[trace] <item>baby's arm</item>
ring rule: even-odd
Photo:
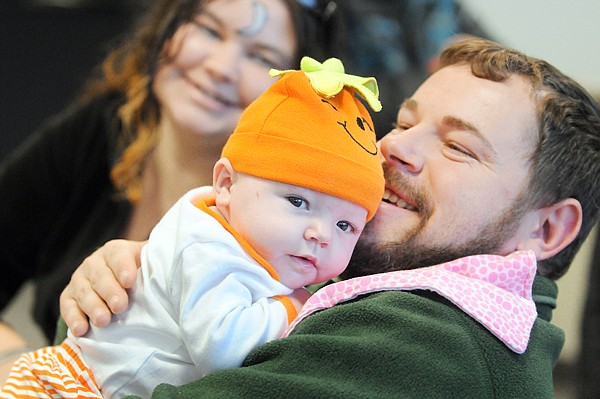
[[[179,323],[182,337],[193,361],[202,375],[220,369],[240,366],[248,353],[258,345],[279,337],[288,324],[289,318],[296,314],[288,314],[288,308],[277,298],[291,294],[291,300],[297,308],[309,295],[300,291],[293,293],[280,283],[271,278],[262,267],[251,261],[244,255],[232,253],[232,249],[216,243],[211,249],[209,243],[189,245],[184,251],[175,269],[171,286],[172,300],[179,315]]]

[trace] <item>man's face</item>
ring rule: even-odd
[[[523,208],[518,196],[527,188],[529,167],[528,158],[533,151],[536,135],[535,111],[530,85],[521,77],[513,77],[505,82],[494,82],[473,76],[468,65],[446,67],[431,76],[400,108],[396,127],[381,140],[380,145],[386,179],[386,193],[375,217],[368,225],[356,248],[352,266],[348,268],[348,276],[390,270],[427,266],[474,253],[492,253],[505,254],[514,251],[524,234],[530,234],[520,225],[528,210]]]

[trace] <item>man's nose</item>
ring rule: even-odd
[[[422,137],[414,127],[403,131],[393,131],[389,133],[380,140],[380,147],[381,153],[387,164],[393,167],[403,169],[407,172],[412,173],[419,173],[423,168],[425,160],[425,153],[426,149]]]

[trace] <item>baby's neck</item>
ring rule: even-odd
[[[207,207],[210,209],[218,215],[222,217],[224,219],[229,223],[229,221],[226,216],[222,213],[216,205],[215,205]]]

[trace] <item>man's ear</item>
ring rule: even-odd
[[[522,250],[533,250],[538,260],[548,259],[561,251],[571,243],[576,238],[581,226],[582,220],[582,211],[581,204],[576,199],[568,198],[557,203],[536,211],[536,221],[530,231],[529,237],[525,238],[518,244],[517,249]]]
[[[233,168],[230,161],[226,158],[221,158],[216,163],[213,169],[213,189],[215,196],[216,205],[220,212],[227,218],[228,216],[229,205],[231,197],[231,189],[237,177],[237,173]]]

